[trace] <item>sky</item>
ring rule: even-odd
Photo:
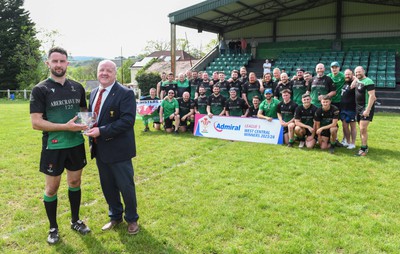
[[[115,0],[111,1],[91,0],[25,0],[24,9],[30,12],[31,19],[36,25],[39,40],[45,38],[44,34],[56,30],[58,35],[54,37],[56,45],[64,47],[72,56],[92,56],[108,58],[113,58],[121,55],[125,57],[142,54],[147,41],[170,41],[170,26],[168,14],[185,8],[203,1],[204,0]],[[216,37],[216,34],[204,32],[199,34],[196,30],[177,26],[176,38],[185,38],[185,32],[191,45],[197,48],[203,47]],[[44,45],[44,50],[48,51],[50,44]]]

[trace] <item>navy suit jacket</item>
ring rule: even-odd
[[[105,163],[113,163],[131,159],[131,158],[136,156],[136,150],[134,132],[134,126],[136,115],[136,101],[134,91],[127,88],[116,82],[115,82],[101,108],[98,119],[98,125],[100,132],[100,136],[96,138],[96,142],[94,142],[92,138],[88,139],[91,146],[91,158],[95,157]],[[94,100],[99,89],[97,88],[90,93],[89,107],[89,111],[92,111]]]

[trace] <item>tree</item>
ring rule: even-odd
[[[36,37],[36,31],[34,25],[29,16],[29,12],[25,11],[22,7],[24,2],[23,0],[4,0],[0,2],[0,89],[16,89],[29,87],[41,79],[41,71],[43,68],[43,60],[39,49],[40,45],[40,41]]]
[[[163,51],[170,50],[170,43],[166,41],[151,40],[146,42],[146,46],[144,49],[144,51],[146,55],[150,54],[155,51]]]
[[[131,75],[130,66],[135,62],[131,59],[125,59],[123,62],[123,66],[118,69],[117,74],[117,80],[121,82],[123,84],[127,84],[131,83]]]

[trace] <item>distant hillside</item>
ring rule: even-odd
[[[106,59],[102,57],[86,56],[70,56],[70,57],[69,61],[72,62],[79,62],[86,61],[98,60],[102,60]]]

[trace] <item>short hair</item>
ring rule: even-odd
[[[48,58],[50,58],[51,54],[57,52],[55,53],[59,53],[65,55],[68,59],[68,54],[66,50],[63,48],[56,46],[57,47],[53,47],[49,50],[48,54]]]
[[[310,95],[306,93],[302,95],[302,98],[306,98],[311,96]]]
[[[281,94],[286,93],[292,94],[290,93],[292,93],[290,89],[285,89],[281,91]]]
[[[260,100],[260,97],[256,95],[252,97],[252,99],[256,99]]]
[[[308,74],[312,76],[311,72],[307,71],[305,71],[304,74]]]
[[[156,89],[154,88],[150,88],[149,92],[150,91],[151,92],[152,91],[156,91]]]
[[[169,72],[168,75],[168,76],[172,76],[170,75],[174,76],[173,72]]]
[[[331,97],[327,94],[322,96],[322,100],[331,100]]]

